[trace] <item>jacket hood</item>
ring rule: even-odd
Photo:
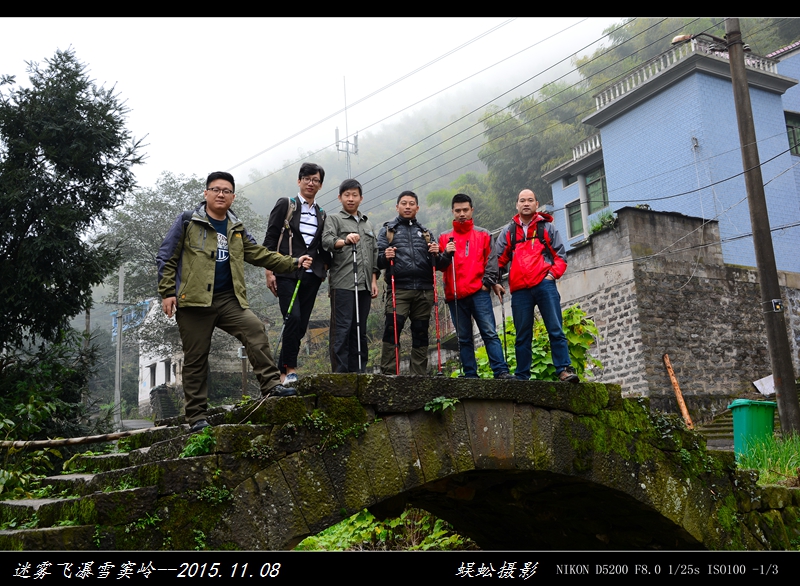
[[[545,212],[537,212],[533,217],[532,221],[535,223],[543,220],[546,222],[553,223],[553,217],[549,214]],[[522,224],[519,214],[516,214],[513,219],[514,223],[521,226]]]
[[[201,219],[208,222],[208,217],[206,209],[206,202],[202,202],[195,208],[194,213]],[[232,209],[229,208],[227,212],[227,219],[231,221],[233,225],[237,225],[240,221]]]
[[[460,234],[464,234],[469,232],[474,228],[474,223],[472,219],[463,222],[459,222],[455,220],[453,222],[453,227],[454,231]]]

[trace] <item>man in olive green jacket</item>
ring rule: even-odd
[[[263,324],[249,308],[244,279],[244,261],[282,274],[309,267],[313,259],[306,255],[296,259],[273,252],[259,245],[230,210],[235,197],[234,179],[229,173],[216,172],[209,175],[204,193],[205,202],[192,213],[179,215],[161,245],[157,258],[160,294],[164,313],[170,318],[175,313],[184,351],[183,382],[186,407],[186,419],[194,432],[209,426],[206,418],[208,387],[208,358],[213,330],[217,327],[236,337],[244,346],[264,396],[287,396],[295,394],[295,390],[281,386],[279,372],[272,358]]]

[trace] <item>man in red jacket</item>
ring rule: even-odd
[[[453,265],[443,270],[445,295],[457,331],[462,368],[465,378],[478,378],[476,357],[474,351],[472,318],[474,319],[484,342],[492,371],[496,379],[513,379],[503,356],[502,346],[497,335],[491,297],[492,290],[499,295],[504,291],[498,280],[498,265],[489,232],[473,225],[473,208],[471,198],[465,194],[456,194],[452,200],[451,206],[454,217],[453,230],[440,235],[439,248],[451,254]]]
[[[515,353],[517,362],[515,377],[529,381],[532,358],[532,334],[534,319],[534,307],[538,306],[550,340],[552,358],[559,381],[577,383],[579,379],[571,365],[567,341],[563,330],[560,297],[555,281],[563,275],[567,267],[565,259],[565,248],[549,214],[538,212],[538,203],[533,191],[526,189],[519,193],[516,206],[518,213],[509,225],[502,230],[495,244],[499,268],[509,267],[509,285],[512,295],[512,313],[516,331]]]

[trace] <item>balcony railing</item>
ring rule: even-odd
[[[600,134],[595,134],[572,147],[573,156],[573,160],[577,160],[601,148],[601,141]]]
[[[701,38],[694,38],[689,41],[676,46],[645,63],[629,75],[618,82],[607,87],[594,96],[597,111],[653,78],[673,67],[678,63],[693,54],[698,53],[713,56],[727,60],[729,56],[727,51],[720,47],[719,43],[713,43]],[[749,68],[770,73],[777,74],[777,61],[745,52],[745,65]]]

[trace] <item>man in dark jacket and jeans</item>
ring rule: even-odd
[[[284,385],[291,386],[297,382],[297,362],[301,341],[306,332],[320,286],[325,279],[331,260],[330,254],[322,248],[321,240],[326,214],[315,201],[315,197],[322,186],[325,174],[324,168],[312,163],[304,163],[299,170],[298,179],[299,194],[293,198],[282,198],[277,201],[269,217],[267,232],[263,243],[266,248],[289,256],[310,255],[313,261],[310,269],[293,273],[278,275],[267,269],[266,274],[268,288],[279,300],[280,309],[285,321],[281,351],[277,358]],[[286,317],[299,279],[300,283],[290,316]]]
[[[394,310],[391,289],[391,280],[394,275],[396,305],[397,337],[398,341],[406,320],[410,320],[412,343],[410,370],[414,375],[426,375],[428,366],[429,324],[433,300],[433,266],[443,271],[450,263],[449,255],[440,255],[437,240],[415,219],[419,208],[417,195],[410,191],[403,191],[398,198],[396,208],[399,216],[385,224],[378,236],[378,268],[386,270],[385,277],[387,288],[385,311],[386,321],[382,345],[381,370],[383,374],[396,374],[397,370],[395,347]]]

